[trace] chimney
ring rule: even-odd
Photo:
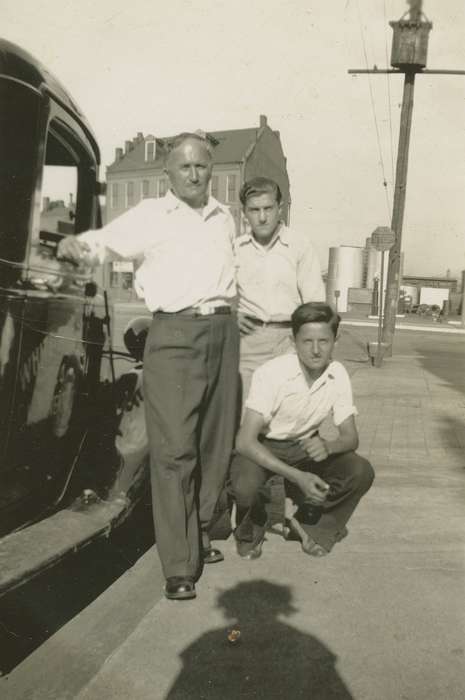
[[[115,151],[115,161],[118,161],[122,159],[123,155],[123,148],[116,148]]]
[[[125,154],[128,154],[132,149],[132,141],[128,140],[126,140],[125,143]]]
[[[260,115],[259,124],[261,129],[262,128],[266,126],[267,126],[267,119],[266,115]]]
[[[137,142],[144,140],[144,137],[142,132],[137,132],[137,136],[136,138]]]

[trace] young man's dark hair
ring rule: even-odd
[[[302,326],[308,323],[328,323],[336,338],[341,318],[334,310],[331,306],[323,302],[308,302],[298,307],[293,313],[291,317],[292,330],[294,338]]]
[[[264,177],[256,177],[246,182],[242,186],[239,194],[239,198],[243,206],[245,206],[249,198],[252,197],[270,193],[274,195],[278,204],[280,204],[282,200],[282,194],[279,185],[272,179]]]

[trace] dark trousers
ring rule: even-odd
[[[307,525],[303,526],[313,540],[329,551],[343,534],[345,526],[355,509],[361,497],[369,490],[374,478],[373,468],[368,461],[354,452],[332,455],[322,462],[315,462],[308,457],[303,448],[297,441],[264,439],[263,444],[278,458],[290,466],[318,475],[332,487],[323,506],[323,513],[318,523],[312,526]],[[243,513],[250,509],[251,518],[259,525],[263,524],[264,505],[259,492],[273,474],[245,457],[236,454],[231,465],[231,486],[236,502],[240,519]],[[299,506],[303,501],[305,496],[294,484],[284,480],[286,494]]]
[[[165,576],[197,576],[199,569],[200,528],[205,533],[204,542],[208,541],[206,533],[228,470],[234,437],[238,386],[239,335],[236,318],[231,315],[216,315],[193,317],[176,314],[155,314],[146,342],[144,360],[144,399],[150,451],[152,496],[157,547]]]

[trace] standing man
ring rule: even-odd
[[[146,199],[99,231],[90,231],[78,237],[68,237],[59,244],[59,256],[78,260],[90,255],[102,262],[109,256],[143,260],[136,273],[136,284],[153,316],[145,347],[143,379],[147,427],[150,451],[152,492],[157,546],[166,580],[165,595],[171,599],[195,598],[195,581],[202,564],[223,560],[223,554],[209,545],[208,528],[228,468],[234,437],[238,375],[238,327],[230,308],[235,296],[233,252],[234,224],[230,211],[207,193],[212,170],[212,155],[208,140],[193,133],[183,133],[167,143],[165,167],[172,188],[162,199]]]
[[[291,314],[301,303],[325,300],[325,291],[318,258],[309,237],[286,226],[281,219],[282,194],[277,183],[269,178],[257,177],[245,183],[241,188],[240,195],[244,215],[252,231],[241,236],[236,241],[237,280],[239,300],[238,315],[241,334],[240,361],[243,404],[246,400],[253,372],[266,361],[289,351],[292,347],[291,326]]]

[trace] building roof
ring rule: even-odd
[[[211,138],[215,145],[213,151],[214,164],[240,163],[245,157],[250,147],[256,142],[261,129],[268,125],[265,124],[261,127],[209,132],[205,135]],[[156,169],[162,167],[164,151],[163,146],[164,140],[169,137],[155,138],[156,144],[156,159],[151,161],[145,161],[145,142],[154,139],[154,137],[145,137],[140,133],[131,141],[126,142],[127,146],[120,156],[106,170],[111,173],[136,169]],[[279,131],[272,131],[276,135],[279,140]]]

